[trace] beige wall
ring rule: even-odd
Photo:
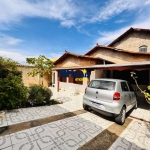
[[[29,77],[27,73],[31,71],[32,71],[33,67],[27,68],[29,67],[23,66],[18,66],[18,70],[21,71],[22,71],[22,78],[25,85],[26,86],[30,86],[32,84],[41,84],[42,86],[42,81],[44,86],[48,86],[48,85],[51,81],[51,75],[45,74],[43,78],[38,75],[34,77],[30,76]]]
[[[150,61],[150,54],[144,55],[146,54],[133,54],[125,52],[113,50],[104,48],[97,48],[97,50],[96,50],[92,53],[89,55],[92,56],[99,57],[104,59],[109,60],[117,64],[121,64],[122,62],[122,64],[132,62]]]
[[[133,32],[135,33],[131,33],[126,36],[122,39],[113,45],[112,47],[115,47],[119,49],[130,50],[130,51],[139,52],[139,47],[143,45],[146,45],[148,49],[147,48],[147,52],[150,52],[150,35],[149,33],[139,32]]]
[[[55,65],[55,68],[61,68],[62,67],[63,68],[68,67],[83,66],[95,65],[96,63],[96,61],[92,59],[83,58],[79,58],[71,56],[68,56],[68,57],[63,60],[63,61],[58,63],[58,64]],[[98,61],[101,62],[103,61]]]

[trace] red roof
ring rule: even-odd
[[[59,59],[54,62],[54,64],[56,64],[63,60],[64,59],[69,55],[81,58],[86,58],[90,59],[99,60],[99,58],[92,56],[87,56],[79,54],[74,54],[76,53],[69,52],[65,50],[65,52]]]
[[[150,53],[148,52],[133,52],[129,50],[118,49],[118,48],[106,46],[100,45],[96,45],[96,46],[86,53],[85,56],[86,56],[93,52],[98,48],[102,48],[109,49],[115,51],[119,51],[132,54],[141,54],[150,55]]]
[[[116,39],[107,46],[110,47],[120,40],[122,38],[131,32],[137,31],[142,32],[140,31],[145,32],[150,32],[150,29],[134,28],[130,27],[132,28],[130,28]]]

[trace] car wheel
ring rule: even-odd
[[[137,101],[135,105],[134,104],[134,109],[137,109],[138,105],[137,107]]]
[[[115,120],[116,123],[122,125],[124,124],[126,116],[126,109],[127,108],[123,107],[119,115],[119,116],[116,117]]]
[[[83,104],[83,109],[87,111],[88,111],[88,107],[87,106]]]

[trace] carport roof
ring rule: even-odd
[[[96,69],[111,70],[123,70],[138,69],[143,69],[150,68],[150,61],[146,61],[144,62],[137,62],[122,64],[105,64],[101,65],[85,66],[74,67],[64,68],[53,68],[53,70],[66,70],[81,69]]]

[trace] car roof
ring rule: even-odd
[[[90,81],[95,80],[99,80],[112,81],[117,82],[120,81],[118,82],[123,81],[127,81],[125,80],[119,79],[107,78],[95,78],[97,79],[93,79]]]

